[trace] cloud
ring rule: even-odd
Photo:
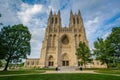
[[[105,39],[110,35],[111,31],[106,33],[101,37],[104,39]]]
[[[19,4],[20,6],[22,2],[20,1],[22,0],[12,0],[14,1],[8,0],[0,0],[0,13],[2,14],[2,18],[1,16],[0,20],[3,24],[4,25],[12,25],[20,23],[20,22],[17,17],[17,14],[16,14],[20,7]]]
[[[78,1],[72,0],[64,0],[66,1],[58,0],[31,0],[33,1],[27,0],[0,0],[0,13],[2,13],[2,17],[0,20],[5,25],[11,25],[21,23],[28,27],[32,35],[31,44],[31,56],[28,57],[38,58],[40,54],[40,49],[42,45],[42,42],[44,38],[45,29],[47,25],[47,21],[49,14],[50,9],[52,8],[53,12],[54,13],[58,11],[60,8],[61,12],[62,27],[67,26],[69,26],[70,10],[71,10],[76,14],[80,9],[85,27],[87,36],[90,46],[91,50],[93,47],[93,42],[99,37],[106,38],[109,34],[112,28],[116,26],[120,26],[119,21],[120,23],[120,19],[119,15],[120,11],[119,5],[120,1],[116,0],[76,0]]]
[[[23,3],[22,5],[21,3],[21,10],[17,13],[18,15],[19,20],[20,19],[23,24],[28,24],[29,22],[32,18],[33,17],[35,17],[33,16],[41,12],[42,12],[43,6],[44,5],[37,5],[39,4],[31,5]]]
[[[33,5],[25,3],[22,3],[21,6],[20,11],[18,11],[17,16],[18,14],[18,19],[20,19],[20,20],[24,25],[28,26],[30,31],[32,35],[31,44],[31,55],[27,57],[31,58],[34,57],[32,58],[37,57],[37,58],[41,57],[37,55],[40,55],[40,51],[42,50],[40,50],[42,45],[42,41],[44,37],[45,29],[46,24],[47,26],[46,22],[47,24],[47,19],[48,9],[46,9],[46,7],[44,5],[40,4],[35,4]]]

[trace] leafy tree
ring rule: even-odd
[[[5,71],[6,71],[9,64],[10,63],[12,63],[21,62],[23,58],[27,58],[27,55],[30,55],[30,49],[31,51],[30,47],[30,43],[31,35],[27,27],[26,27],[21,24],[17,24],[19,25],[15,25],[11,27],[11,26],[4,27],[1,29],[0,36],[0,42],[1,40],[0,47],[0,57],[1,59],[5,59],[6,60],[6,64],[4,70]]]
[[[120,27],[117,27],[112,29],[112,33],[104,40],[102,38],[98,38],[98,40],[94,42],[94,46],[95,50],[94,48],[94,54],[95,54],[97,59],[100,60],[104,65],[104,62],[107,66],[107,68],[111,67],[111,63],[112,64],[116,65],[119,61],[120,63]]]
[[[103,65],[105,63],[109,69],[109,63],[110,63],[112,58],[110,52],[114,51],[113,50],[113,47],[111,46],[109,46],[108,42],[102,39],[103,38],[98,38],[98,40],[94,42],[94,49],[95,47],[94,52],[95,56],[96,54],[96,59],[101,61]]]
[[[80,59],[83,63],[86,69],[86,64],[91,61],[90,57],[91,58],[90,50],[89,47],[84,43],[86,42],[81,42],[80,40],[79,46],[76,51],[76,54],[79,61]]]
[[[113,62],[117,67],[117,65],[120,61],[120,27],[116,27],[112,29],[112,33],[108,36],[106,40],[107,40],[110,46],[113,46],[113,50],[114,50],[111,56],[113,57]]]

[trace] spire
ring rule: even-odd
[[[60,17],[60,9],[58,12],[58,16]]]
[[[72,10],[71,9],[70,16],[74,15],[73,14]]]
[[[81,13],[79,9],[78,14],[78,16],[81,16]]]
[[[50,16],[52,16],[52,8],[50,11]]]

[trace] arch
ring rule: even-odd
[[[75,24],[75,18],[73,18],[73,24]]]
[[[56,35],[54,33],[53,38],[53,46],[55,46],[55,40],[56,42],[55,38],[56,40]]]
[[[55,24],[57,24],[57,18],[55,18]]]
[[[66,53],[62,55],[62,66],[69,66],[69,55],[68,57],[67,53]]]
[[[77,34],[75,34],[75,44],[77,48]]]
[[[48,66],[54,66],[54,59],[52,55],[50,55],[48,59]]]
[[[53,56],[51,54],[48,59],[49,61],[53,61]]]
[[[64,53],[62,57],[63,60],[69,60],[69,58],[67,54],[68,53]]]
[[[77,24],[79,24],[79,18],[77,18]]]
[[[38,60],[36,64],[39,65],[39,61]]]
[[[49,37],[49,47],[51,47],[52,43],[52,34],[50,34]]]
[[[32,65],[34,65],[34,61],[32,61]]]
[[[27,65],[29,65],[29,62],[27,62]]]
[[[51,19],[51,23],[53,24],[54,20],[53,16]]]
[[[63,35],[61,38],[61,42],[66,45],[69,43],[69,39],[67,35]]]

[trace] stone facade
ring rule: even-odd
[[[69,26],[62,27],[61,22],[60,12],[59,10],[57,14],[53,14],[51,10],[49,16],[47,25],[44,39],[42,45],[41,54],[40,59],[35,59],[37,60],[31,59],[26,60],[25,65],[26,66],[31,67],[35,66],[33,67],[53,67],[70,66],[78,66],[78,62],[77,57],[75,54],[76,52],[76,48],[77,50],[80,41],[85,42],[87,46],[88,44],[88,42],[86,36],[85,29],[83,23],[83,22],[80,11],[78,11],[78,14],[73,14],[72,10],[70,13]],[[88,64],[88,68],[90,66],[91,68],[91,64]],[[95,67],[95,65],[92,65],[92,67]],[[35,62],[33,63],[30,62]]]

